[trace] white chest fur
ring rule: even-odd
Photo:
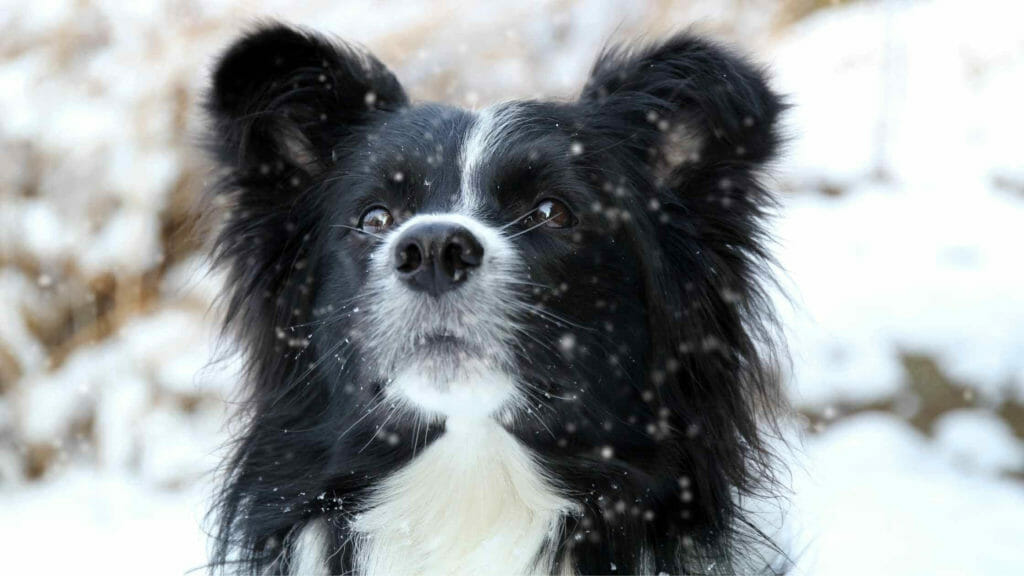
[[[553,489],[525,449],[493,419],[448,420],[445,434],[407,465],[382,483],[373,496],[370,508],[355,519],[353,527],[357,535],[357,573],[373,576],[488,574],[526,574],[549,571],[552,558],[544,550],[544,544],[558,536],[561,516],[572,512],[573,504]]]

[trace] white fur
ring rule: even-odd
[[[522,574],[549,573],[553,559],[543,546],[558,537],[561,517],[574,511],[574,505],[560,494],[545,477],[524,447],[492,418],[447,418],[446,433],[410,463],[383,482],[373,493],[370,508],[355,518],[357,573],[368,576]]]
[[[294,576],[329,576],[329,571],[327,554],[328,546],[328,536],[327,529],[322,520],[315,520],[302,527],[292,547],[290,573]]]
[[[505,408],[513,407],[520,399],[514,382],[506,375],[490,370],[483,363],[476,361],[467,361],[460,368],[463,376],[457,380],[448,382],[439,382],[423,374],[423,370],[415,365],[403,371],[386,390],[388,396],[402,402],[407,402],[417,409],[436,419],[441,417],[473,419],[479,419],[498,414]]]
[[[479,173],[481,165],[491,154],[493,147],[498,143],[501,136],[518,117],[518,109],[514,104],[506,103],[489,107],[480,112],[463,146],[460,162],[461,168],[461,186],[458,210],[466,214],[472,215],[480,204],[483,193],[479,185]]]

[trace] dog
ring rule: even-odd
[[[781,145],[779,121],[787,105],[769,86],[766,72],[729,48],[687,31],[657,43],[607,49],[599,57],[578,98],[566,101],[511,101],[476,111],[410,100],[397,78],[372,54],[309,31],[270,21],[243,34],[216,62],[204,104],[208,119],[207,149],[219,175],[206,197],[209,211],[223,210],[212,253],[226,270],[225,321],[246,359],[243,421],[214,511],[216,545],[210,565],[226,572],[253,574],[736,574],[764,563],[766,536],[747,515],[744,501],[776,490],[770,430],[784,408],[777,377],[780,342],[768,293],[772,281],[769,224],[777,200],[762,182]]]

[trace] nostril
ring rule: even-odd
[[[398,261],[396,267],[398,271],[406,274],[414,272],[419,269],[423,261],[423,253],[419,246],[416,242],[409,242],[403,246],[397,251]]]
[[[450,243],[444,248],[443,261],[446,263],[450,264],[453,269],[456,269],[464,267],[462,264],[462,247],[455,243]]]
[[[468,231],[455,234],[451,237],[447,246],[445,256],[447,261],[451,262],[454,268],[474,268],[481,265],[483,253],[483,249],[479,242]]]

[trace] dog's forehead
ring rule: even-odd
[[[431,105],[420,106],[408,109],[382,126],[376,137],[384,170],[392,178],[416,177],[409,186],[421,210],[432,212],[455,212],[474,214],[494,199],[489,197],[489,182],[500,169],[504,157],[514,150],[531,146],[529,137],[540,138],[542,133],[536,129],[536,116],[527,104],[519,102],[506,102],[475,111]]]
[[[465,134],[457,160],[460,174],[460,188],[459,201],[456,207],[458,211],[470,213],[477,211],[484,202],[485,186],[482,176],[482,168],[495,154],[495,150],[508,135],[516,118],[517,107],[511,104],[491,106],[474,114],[473,122]]]

